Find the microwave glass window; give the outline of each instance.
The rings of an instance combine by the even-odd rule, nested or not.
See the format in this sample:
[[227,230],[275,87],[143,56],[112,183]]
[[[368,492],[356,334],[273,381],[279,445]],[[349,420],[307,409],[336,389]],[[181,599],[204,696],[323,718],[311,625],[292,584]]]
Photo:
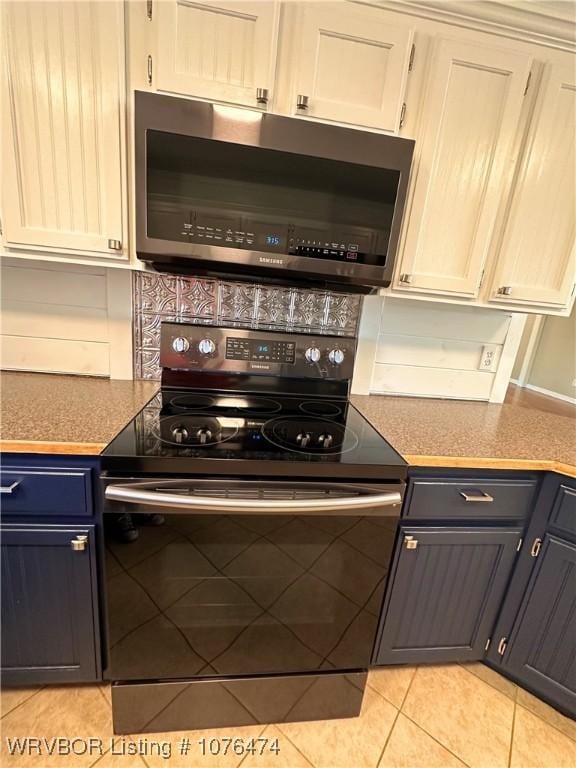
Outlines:
[[219,141],[149,130],[147,136],[147,233],[150,238],[279,253],[384,266],[400,176],[398,171]]

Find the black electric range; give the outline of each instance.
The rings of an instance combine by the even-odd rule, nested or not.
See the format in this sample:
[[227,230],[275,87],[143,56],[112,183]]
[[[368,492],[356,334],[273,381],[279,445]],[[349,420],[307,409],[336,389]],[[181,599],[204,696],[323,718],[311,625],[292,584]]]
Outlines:
[[281,476],[315,477],[343,479],[403,479],[406,475],[406,465],[403,459],[345,398],[282,394],[273,391],[235,392],[211,389],[163,389],[108,446],[102,457],[102,465],[107,471],[187,474]]
[[161,331],[162,389],[102,453],[103,516],[106,548],[107,676],[112,681],[114,729],[121,734],[354,716],[359,713],[397,531],[406,474],[405,462],[350,403],[348,397],[354,364],[355,341],[345,338],[165,323]]

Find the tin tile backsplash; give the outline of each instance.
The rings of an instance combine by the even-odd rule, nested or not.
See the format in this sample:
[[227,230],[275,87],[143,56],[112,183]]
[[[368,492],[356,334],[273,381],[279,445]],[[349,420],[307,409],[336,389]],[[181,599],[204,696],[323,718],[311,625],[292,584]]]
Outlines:
[[353,294],[339,294],[328,291],[291,287],[285,287],[147,272],[135,272],[133,281],[134,327],[134,378],[156,379],[160,377],[159,357],[160,343],[160,326],[162,321],[212,325],[224,325],[249,328],[356,337],[361,305],[361,297]]

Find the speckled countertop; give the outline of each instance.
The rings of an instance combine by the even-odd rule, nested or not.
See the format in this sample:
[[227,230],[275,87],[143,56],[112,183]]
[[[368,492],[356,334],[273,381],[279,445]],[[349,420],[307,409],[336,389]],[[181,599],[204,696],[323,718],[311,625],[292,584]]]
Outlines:
[[[380,396],[352,396],[352,402],[411,465],[452,467],[553,470],[576,476],[576,407],[511,387],[503,405],[450,400]],[[1,398],[1,449],[7,452],[90,454],[97,455],[158,390],[158,382],[111,380],[87,377],[28,373],[3,372],[0,376]]]
[[371,423],[404,457],[410,465],[483,468],[522,469],[549,469],[576,476],[576,409],[558,401],[511,387],[503,405],[465,401],[383,396],[352,396],[352,402]]
[[81,454],[99,454],[111,440],[133,417],[153,395],[158,388],[158,382],[108,380],[100,378],[67,375],[2,372],[0,379],[0,423],[1,447],[3,451]]

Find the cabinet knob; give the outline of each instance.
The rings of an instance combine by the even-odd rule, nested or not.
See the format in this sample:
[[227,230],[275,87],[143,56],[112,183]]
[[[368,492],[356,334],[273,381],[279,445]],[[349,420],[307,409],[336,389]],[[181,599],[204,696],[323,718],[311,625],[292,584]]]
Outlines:
[[304,111],[308,110],[309,106],[309,96],[298,94],[296,102],[297,110]]
[[257,104],[263,105],[267,105],[269,100],[269,90],[266,88],[256,88],[256,100]]
[[511,295],[512,291],[512,287],[510,286],[502,286],[497,289],[498,294],[507,296]]
[[87,546],[87,542],[88,538],[87,535],[79,535],[74,539],[70,542],[72,550],[77,551],[85,551]]
[[408,535],[404,537],[405,548],[408,549],[412,550],[417,549],[418,545],[418,540],[413,537],[414,536]]

